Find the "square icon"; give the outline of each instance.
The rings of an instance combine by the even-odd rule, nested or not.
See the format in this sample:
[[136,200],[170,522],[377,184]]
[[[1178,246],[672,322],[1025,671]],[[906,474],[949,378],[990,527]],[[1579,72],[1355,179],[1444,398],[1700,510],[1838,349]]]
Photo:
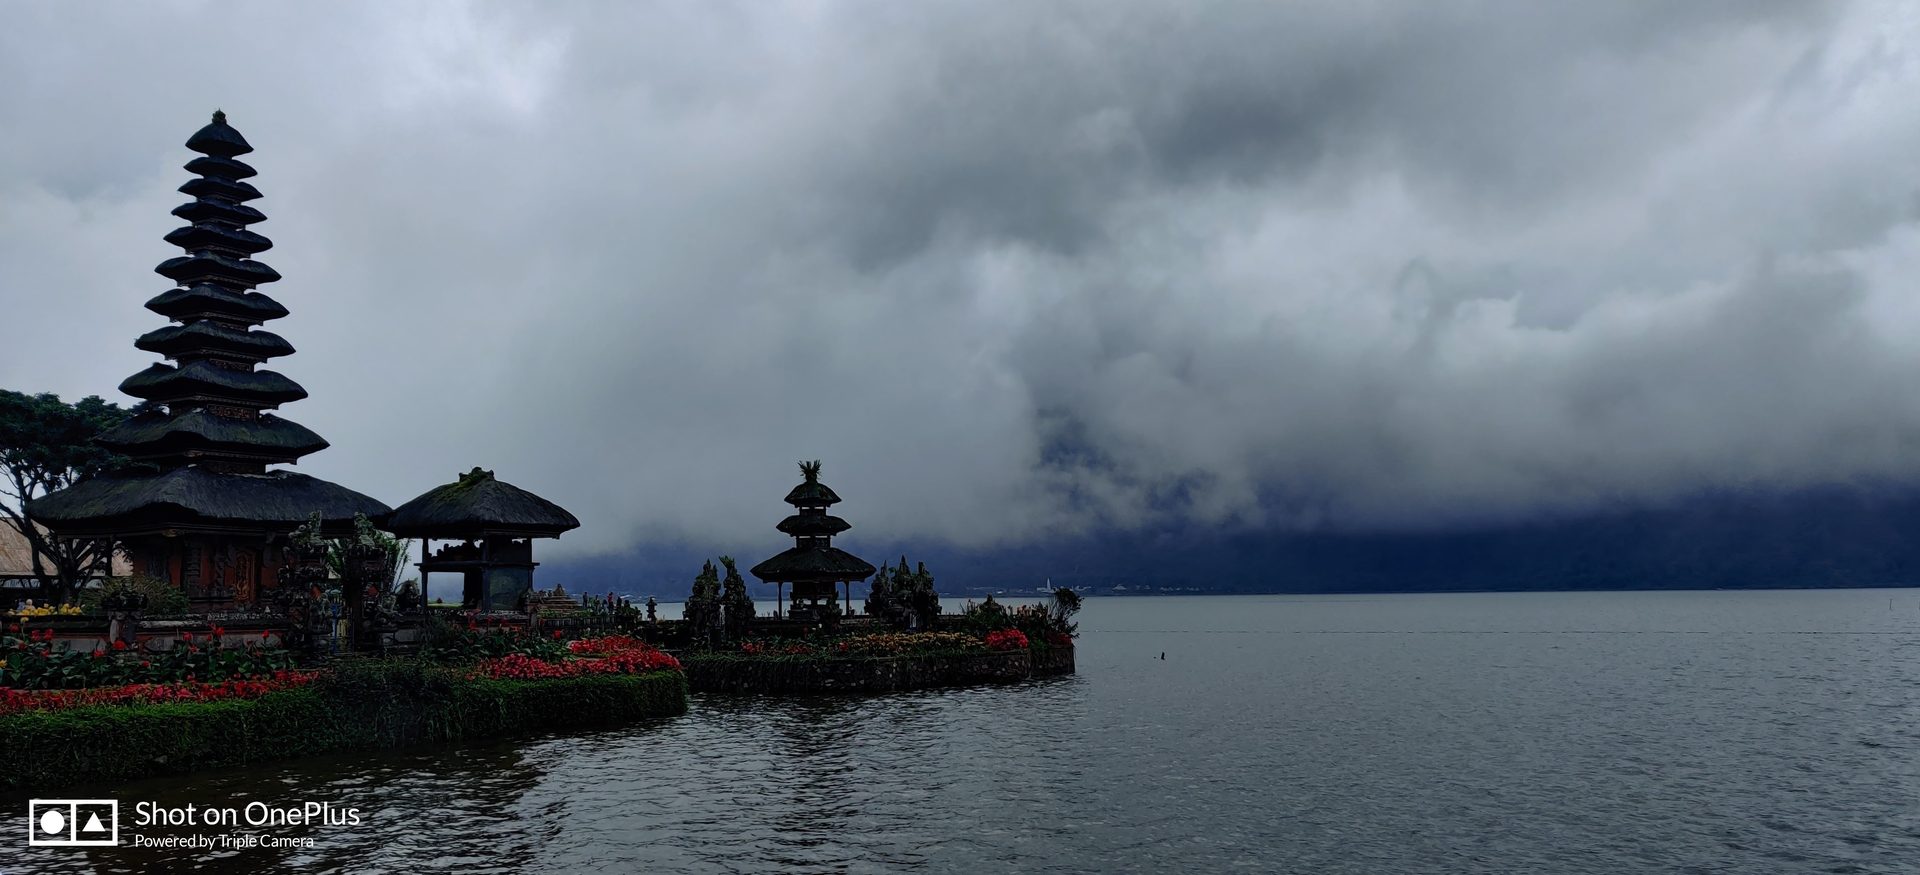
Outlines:
[[109,799],[35,799],[28,803],[28,845],[35,846],[113,846],[118,844],[118,801]]

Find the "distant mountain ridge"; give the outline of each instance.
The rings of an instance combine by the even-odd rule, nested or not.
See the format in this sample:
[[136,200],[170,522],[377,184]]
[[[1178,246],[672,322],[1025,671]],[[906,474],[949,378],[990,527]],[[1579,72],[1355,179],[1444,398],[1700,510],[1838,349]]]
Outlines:
[[[1832,487],[1787,493],[1752,491],[1709,494],[1673,505],[1454,531],[1386,533],[1223,532],[1189,528],[1115,534],[991,550],[966,550],[929,544],[848,543],[848,549],[878,564],[904,553],[934,570],[943,593],[983,588],[1030,591],[1050,577],[1055,584],[1107,589],[1117,585],[1235,593],[1274,592],[1312,593],[1421,591],[1870,587],[1920,585],[1920,489]],[[593,590],[682,595],[706,552],[683,545],[645,545],[631,554],[552,561],[541,572],[542,579]],[[763,538],[750,545],[777,552],[775,539]],[[737,543],[730,552],[750,552]]]

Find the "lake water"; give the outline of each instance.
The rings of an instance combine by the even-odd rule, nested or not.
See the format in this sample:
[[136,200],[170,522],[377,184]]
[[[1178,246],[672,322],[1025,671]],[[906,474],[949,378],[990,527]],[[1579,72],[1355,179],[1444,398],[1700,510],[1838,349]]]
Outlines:
[[145,864],[180,870],[747,873],[765,872],[1814,873],[1920,872],[1920,590],[1091,598],[1083,614],[1078,676],[1023,685],[850,699],[760,700],[698,698],[687,716],[623,728],[451,749],[335,758],[91,789],[132,804],[332,803],[361,809],[364,825],[280,831],[316,837],[315,850],[244,851],[213,858],[135,850],[0,853],[0,872],[130,870]]

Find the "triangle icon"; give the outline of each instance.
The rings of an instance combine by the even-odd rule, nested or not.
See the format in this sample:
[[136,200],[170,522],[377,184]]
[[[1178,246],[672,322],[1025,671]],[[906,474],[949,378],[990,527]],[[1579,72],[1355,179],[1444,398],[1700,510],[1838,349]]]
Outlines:
[[82,832],[106,832],[107,828],[102,822],[97,813],[91,813],[82,828]]

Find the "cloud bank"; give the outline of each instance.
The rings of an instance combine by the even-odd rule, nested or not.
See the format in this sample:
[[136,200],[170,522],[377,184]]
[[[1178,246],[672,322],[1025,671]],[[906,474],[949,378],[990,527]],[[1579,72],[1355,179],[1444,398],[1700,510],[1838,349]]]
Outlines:
[[0,294],[7,327],[0,386],[102,396],[152,359],[130,342],[159,323],[138,304],[159,291],[186,137],[220,106],[254,144],[278,297],[294,314],[273,326],[301,351],[276,365],[314,394],[282,411],[334,442],[301,467],[396,504],[479,463],[572,509],[587,525],[559,546],[577,555],[658,541],[764,541],[799,458],[822,458],[859,536],[983,546],[1179,523],[1230,529],[1417,530],[1661,503],[1705,490],[1913,481],[1920,471],[1920,124],[1920,25],[1911,9],[1871,3],[1526,4],[1137,4],[1108,1],[1052,4],[333,4],[312,7],[190,2],[117,7],[8,3],[0,57],[0,114],[16,122],[0,147]]

